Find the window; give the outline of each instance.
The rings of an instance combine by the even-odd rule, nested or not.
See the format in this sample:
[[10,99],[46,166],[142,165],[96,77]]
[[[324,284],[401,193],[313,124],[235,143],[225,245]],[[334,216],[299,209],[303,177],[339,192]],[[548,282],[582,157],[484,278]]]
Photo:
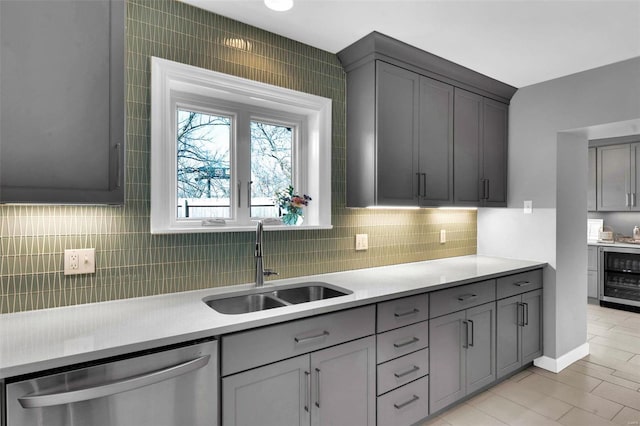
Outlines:
[[165,60],[152,58],[151,169],[151,233],[208,232],[254,230],[256,219],[280,217],[280,213],[274,202],[275,194],[291,185],[299,192],[311,195],[313,200],[305,209],[304,228],[331,228],[330,206],[331,100]]

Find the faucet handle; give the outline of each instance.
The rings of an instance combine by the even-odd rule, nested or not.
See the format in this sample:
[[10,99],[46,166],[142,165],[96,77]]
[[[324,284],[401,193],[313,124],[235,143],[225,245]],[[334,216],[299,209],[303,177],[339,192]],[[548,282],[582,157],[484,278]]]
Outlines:
[[265,276],[279,275],[279,273],[271,269],[265,269],[263,273],[264,277]]

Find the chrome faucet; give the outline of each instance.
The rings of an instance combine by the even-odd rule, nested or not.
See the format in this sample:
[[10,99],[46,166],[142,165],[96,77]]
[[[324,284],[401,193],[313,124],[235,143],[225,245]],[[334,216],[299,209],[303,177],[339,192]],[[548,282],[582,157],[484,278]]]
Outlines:
[[263,268],[263,251],[262,247],[263,235],[263,221],[258,219],[256,229],[255,252],[256,275],[255,278],[256,287],[262,287],[264,284],[264,276],[278,275],[278,273],[272,270]]

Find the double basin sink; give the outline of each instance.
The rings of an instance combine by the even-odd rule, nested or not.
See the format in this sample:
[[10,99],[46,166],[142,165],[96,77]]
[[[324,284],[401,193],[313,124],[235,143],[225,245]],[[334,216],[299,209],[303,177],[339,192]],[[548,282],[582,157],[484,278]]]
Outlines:
[[269,290],[263,288],[232,295],[217,295],[204,298],[203,302],[216,311],[223,314],[241,314],[259,311],[296,304],[328,299],[351,294],[352,291],[326,283],[320,282],[306,282],[302,283]]

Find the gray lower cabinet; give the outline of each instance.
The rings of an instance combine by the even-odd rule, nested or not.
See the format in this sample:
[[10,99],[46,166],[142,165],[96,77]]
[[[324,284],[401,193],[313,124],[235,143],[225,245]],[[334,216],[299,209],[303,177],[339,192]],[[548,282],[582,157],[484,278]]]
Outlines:
[[597,299],[599,298],[599,287],[598,285],[599,281],[598,266],[598,246],[588,246],[587,279],[587,294],[588,298]]
[[640,190],[640,171],[638,167],[640,163],[640,143],[633,143],[597,147],[597,211],[640,211],[640,201],[637,194]]
[[491,383],[496,380],[495,361],[495,332],[495,301],[439,317],[430,319],[429,323],[430,345],[430,412],[434,413],[450,405],[466,395],[475,391]]
[[375,349],[375,338],[372,336],[357,340],[228,376],[222,379],[222,425],[264,426],[299,425],[375,425],[375,382],[376,378]]
[[455,172],[454,185],[455,204],[462,205],[497,207],[505,207],[507,203],[507,147],[508,105],[495,101],[459,88],[455,88],[454,113],[454,168]]
[[542,290],[536,290],[503,299],[497,301],[497,377],[500,378],[518,369],[542,355]]
[[124,204],[125,48],[125,0],[83,0],[35,1],[1,0],[0,8],[0,116],[0,202],[112,204]]

